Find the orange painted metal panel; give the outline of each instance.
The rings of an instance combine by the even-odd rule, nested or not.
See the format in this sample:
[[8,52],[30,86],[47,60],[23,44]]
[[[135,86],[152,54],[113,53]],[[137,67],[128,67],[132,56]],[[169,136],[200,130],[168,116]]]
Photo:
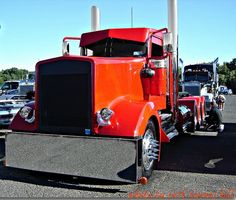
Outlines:
[[96,129],[96,133],[100,135],[123,137],[135,137],[142,136],[144,133],[149,119],[153,116],[157,118],[157,121],[159,118],[156,111],[155,110],[155,106],[153,102],[137,101],[133,101],[129,99],[124,97],[124,98],[117,99],[117,101],[112,104],[110,108],[116,113],[112,116],[111,121],[111,125],[109,126],[101,127],[97,127]]
[[166,93],[166,87],[167,79],[166,68],[156,68],[155,70],[154,68],[155,74],[150,80],[151,82],[150,86],[151,85],[150,93],[153,95],[157,95],[159,96],[164,95],[165,97]]
[[108,63],[103,61],[101,62],[99,58],[93,58],[96,65],[95,72],[94,91],[95,89],[95,113],[105,107],[112,109],[115,113],[111,120],[111,126],[95,128],[95,133],[103,135],[122,136],[126,137],[141,136],[144,132],[148,121],[152,115],[157,115],[157,110],[166,109],[166,96],[150,96],[150,101],[145,101],[143,98],[143,88],[144,86],[141,81],[140,72],[145,63],[145,59],[141,58],[131,58],[121,59],[111,58]]
[[113,101],[119,97],[126,96],[133,100],[140,100],[143,98],[142,87],[140,76],[140,71],[144,65],[146,59],[128,58],[124,59],[124,58],[120,59],[112,58],[106,60],[97,58],[93,58],[96,66],[94,74],[95,80],[94,79],[95,103],[95,111],[100,110],[101,108],[109,106]]

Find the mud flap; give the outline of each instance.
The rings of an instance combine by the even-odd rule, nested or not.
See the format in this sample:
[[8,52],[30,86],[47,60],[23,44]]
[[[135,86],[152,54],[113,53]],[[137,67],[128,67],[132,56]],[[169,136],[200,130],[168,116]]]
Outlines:
[[13,132],[6,135],[6,166],[36,171],[46,172],[93,178],[117,181],[131,183],[137,183],[141,175],[141,168],[139,160],[138,146],[140,143],[141,139],[107,138],[108,137],[77,136],[59,135],[18,132]]

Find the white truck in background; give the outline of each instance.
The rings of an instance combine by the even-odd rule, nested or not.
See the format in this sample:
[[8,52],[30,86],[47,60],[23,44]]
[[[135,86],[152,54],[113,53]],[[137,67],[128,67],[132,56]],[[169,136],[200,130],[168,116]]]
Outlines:
[[18,81],[12,80],[14,81],[8,81],[4,82],[2,86],[0,88],[0,126],[9,126],[11,123],[13,119],[18,112],[25,104],[34,99],[35,84],[34,83],[27,80],[22,81]]

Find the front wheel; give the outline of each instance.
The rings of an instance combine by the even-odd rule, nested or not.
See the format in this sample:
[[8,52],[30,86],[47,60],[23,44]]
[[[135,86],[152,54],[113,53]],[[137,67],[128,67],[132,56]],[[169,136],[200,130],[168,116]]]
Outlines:
[[154,121],[149,120],[143,137],[142,144],[142,176],[148,178],[151,176],[153,169],[159,154],[159,149],[160,145],[158,139],[157,141],[157,136],[155,126],[153,122]]

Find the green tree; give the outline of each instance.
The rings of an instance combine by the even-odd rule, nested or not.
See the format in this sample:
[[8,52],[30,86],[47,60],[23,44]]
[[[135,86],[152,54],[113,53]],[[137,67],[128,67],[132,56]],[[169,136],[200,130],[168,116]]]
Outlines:
[[223,63],[223,65],[221,65],[218,67],[219,79],[219,84],[221,85],[225,85],[227,84],[228,76],[229,72],[230,72],[227,66],[227,63]]
[[28,75],[28,70],[15,68],[9,68],[11,69],[2,70],[0,73],[0,83],[5,82],[3,81],[14,80],[20,80],[25,78],[26,76],[27,73]]
[[236,70],[236,58],[234,58],[231,62],[227,63],[227,66],[229,70]]
[[219,84],[222,85],[226,85],[228,87],[233,89],[234,93],[236,93],[236,84],[235,86],[236,80],[236,58],[235,58],[231,60],[233,61],[228,62],[224,62],[222,66],[221,64],[218,68],[219,76]]

